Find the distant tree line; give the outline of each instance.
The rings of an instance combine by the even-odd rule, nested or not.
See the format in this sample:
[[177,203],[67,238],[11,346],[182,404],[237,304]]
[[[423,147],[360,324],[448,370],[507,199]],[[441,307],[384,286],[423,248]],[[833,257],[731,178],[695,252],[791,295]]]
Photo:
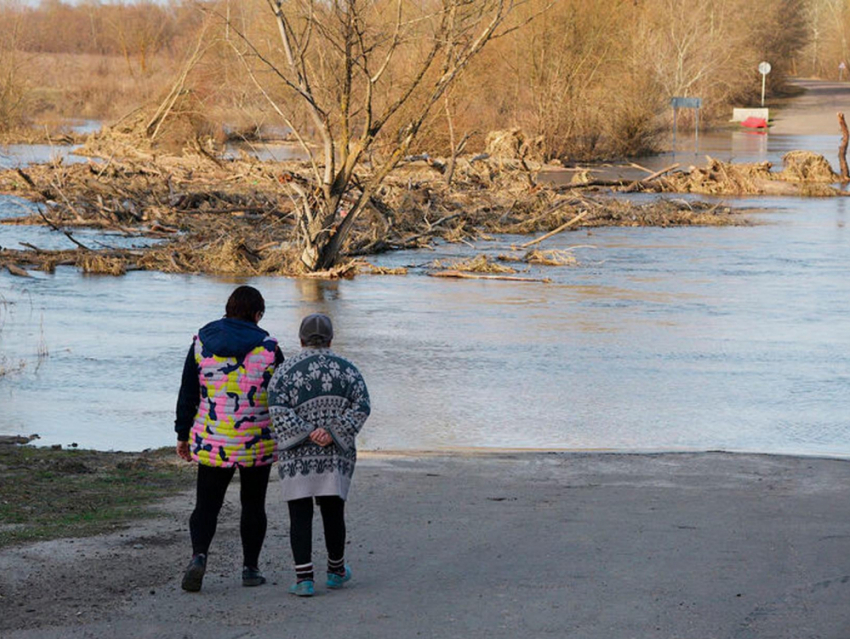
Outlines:
[[[850,0],[775,0],[759,3],[748,0],[531,0],[517,3],[501,35],[471,61],[424,122],[413,148],[448,153],[462,143],[469,149],[481,146],[488,131],[519,126],[528,138],[538,139],[543,157],[571,159],[644,153],[659,148],[669,124],[669,99],[674,96],[703,97],[705,119],[726,120],[732,105],[755,105],[760,87],[757,65],[762,59],[772,64],[768,92],[782,93],[791,75],[837,78],[840,61],[850,66]],[[271,97],[291,122],[315,134],[308,109],[277,82],[263,59],[282,65],[284,56],[267,0],[228,0],[108,3],[90,0],[68,5],[60,0],[45,0],[34,6],[7,0],[0,7],[0,129],[4,99],[13,101],[17,113],[41,80],[25,69],[43,56],[102,56],[114,60],[102,74],[117,83],[125,76],[135,79],[139,101],[153,99],[152,82],[160,83],[161,99],[172,89],[173,78],[185,73],[185,62],[203,41],[203,59],[195,62],[185,86],[201,99],[212,120],[267,123],[280,119],[267,105]],[[369,36],[381,47],[392,38],[397,7],[406,15],[424,15],[441,10],[449,0],[357,0],[357,5],[370,12]],[[422,29],[392,59],[370,99],[388,105],[427,49]],[[314,88],[318,96],[332,104],[342,94],[335,83],[346,77],[327,51],[311,50],[305,58],[323,84]],[[344,0],[303,1],[282,3],[339,11]],[[41,102],[41,109],[69,109],[59,100]],[[343,41],[332,33],[324,33],[330,43]],[[344,25],[328,21],[329,29],[344,29]],[[85,95],[67,103],[84,105]],[[393,117],[406,118],[403,107]]]
[[145,72],[150,57],[162,52],[177,53],[188,44],[203,18],[196,5],[178,0],[166,4],[145,0],[123,3],[102,3],[95,0],[86,0],[72,5],[59,0],[43,0],[36,6],[6,1],[0,7],[0,29],[17,28],[17,44],[20,50],[35,53],[87,54],[125,57],[133,65],[133,71]]

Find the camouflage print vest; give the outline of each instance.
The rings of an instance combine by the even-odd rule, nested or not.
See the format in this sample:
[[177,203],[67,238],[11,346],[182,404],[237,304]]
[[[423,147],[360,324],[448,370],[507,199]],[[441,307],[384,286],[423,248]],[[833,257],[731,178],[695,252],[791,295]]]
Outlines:
[[192,458],[204,465],[218,467],[242,466],[247,467],[272,464],[276,458],[276,446],[270,432],[270,418],[267,405],[267,387],[275,368],[275,350],[277,343],[274,338],[267,338],[258,346],[241,358],[218,356],[205,351],[199,336],[194,337],[194,348],[201,389],[201,399],[192,430],[191,441]]

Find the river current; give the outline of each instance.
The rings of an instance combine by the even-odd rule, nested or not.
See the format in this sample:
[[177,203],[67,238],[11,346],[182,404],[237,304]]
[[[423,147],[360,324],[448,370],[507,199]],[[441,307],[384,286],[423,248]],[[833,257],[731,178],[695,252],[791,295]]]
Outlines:
[[[69,267],[25,280],[0,272],[0,364],[13,371],[0,379],[0,434],[40,434],[39,444],[71,444],[102,449],[136,450],[173,443],[173,415],[183,359],[197,328],[222,314],[225,300],[235,284],[246,282],[258,287],[268,300],[263,326],[280,339],[285,355],[295,352],[299,318],[315,310],[331,314],[337,326],[336,349],[361,367],[373,398],[373,413],[359,441],[363,449],[529,448],[621,451],[718,450],[850,456],[850,276],[850,213],[846,199],[726,199],[733,206],[763,209],[751,215],[753,226],[712,228],[610,228],[564,233],[544,243],[544,248],[576,247],[577,267],[533,267],[527,275],[552,278],[552,283],[457,281],[426,277],[420,266],[432,260],[507,252],[512,244],[529,238],[501,237],[477,243],[383,255],[375,263],[414,266],[409,276],[363,276],[350,281],[330,282],[267,277],[238,280],[132,271],[124,277],[86,276]],[[20,239],[42,246],[51,231],[0,226],[0,246],[15,246]],[[21,200],[1,198],[0,216],[20,214]],[[58,246],[65,236],[51,233]]]

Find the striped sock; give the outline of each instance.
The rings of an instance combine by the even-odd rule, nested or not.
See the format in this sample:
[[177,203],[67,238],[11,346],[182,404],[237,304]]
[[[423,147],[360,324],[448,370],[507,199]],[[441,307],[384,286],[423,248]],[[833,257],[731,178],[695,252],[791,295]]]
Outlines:
[[344,575],[345,571],[344,558],[340,558],[339,560],[333,560],[328,557],[327,569],[328,573],[332,573],[340,575]]
[[295,566],[297,580],[297,584],[303,581],[314,581],[314,570],[313,563],[311,562],[309,563]]

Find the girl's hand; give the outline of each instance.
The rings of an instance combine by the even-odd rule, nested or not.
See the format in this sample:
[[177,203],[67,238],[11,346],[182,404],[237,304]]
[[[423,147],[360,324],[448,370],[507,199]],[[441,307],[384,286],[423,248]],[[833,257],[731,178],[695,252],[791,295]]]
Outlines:
[[176,447],[176,452],[178,456],[182,459],[186,461],[191,462],[192,460],[189,448],[189,441],[178,441]]

